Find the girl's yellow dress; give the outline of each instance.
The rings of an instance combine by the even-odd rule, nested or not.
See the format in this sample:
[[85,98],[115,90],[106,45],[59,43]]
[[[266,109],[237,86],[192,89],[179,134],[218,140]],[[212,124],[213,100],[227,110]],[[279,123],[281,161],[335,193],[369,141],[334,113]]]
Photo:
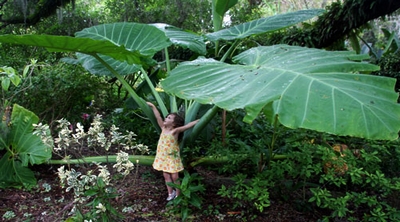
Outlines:
[[169,173],[176,173],[181,171],[184,169],[183,166],[180,155],[180,151],[178,141],[177,142],[172,134],[168,134],[162,133],[158,142],[157,150],[155,159],[153,163],[153,168],[159,171],[161,171]]

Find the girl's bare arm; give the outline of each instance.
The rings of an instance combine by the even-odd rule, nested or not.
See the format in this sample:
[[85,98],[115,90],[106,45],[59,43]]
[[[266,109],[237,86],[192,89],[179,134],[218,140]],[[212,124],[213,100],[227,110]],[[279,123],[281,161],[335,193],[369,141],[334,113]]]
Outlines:
[[158,110],[155,106],[155,105],[149,102],[146,102],[151,108],[152,109],[155,116],[158,124],[160,127],[161,129],[163,126],[163,120]]
[[195,120],[183,126],[175,128],[174,131],[174,133],[178,133],[178,134],[194,126],[199,120],[198,118],[197,120]]

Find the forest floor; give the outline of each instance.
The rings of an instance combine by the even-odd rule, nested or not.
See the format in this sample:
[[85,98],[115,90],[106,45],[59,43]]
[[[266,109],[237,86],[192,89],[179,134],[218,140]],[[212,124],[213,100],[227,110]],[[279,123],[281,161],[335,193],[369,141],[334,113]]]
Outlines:
[[[0,189],[0,221],[34,221],[53,222],[64,221],[70,217],[70,213],[73,207],[73,195],[72,191],[68,192],[60,186],[60,181],[57,174],[58,165],[41,165],[31,168],[35,171],[38,182],[38,186],[30,190],[18,189]],[[202,201],[201,209],[192,208],[192,213],[187,221],[272,221],[276,222],[287,221],[316,221],[319,215],[315,215],[311,212],[301,212],[296,209],[296,205],[287,201],[275,200],[271,199],[271,206],[265,208],[263,212],[251,210],[251,206],[245,204],[239,208],[234,208],[234,204],[230,199],[222,197],[217,193],[223,183],[227,183],[227,179],[221,177],[215,172],[200,168],[195,169],[203,179],[201,183],[205,186],[206,191],[200,194]],[[176,214],[172,214],[166,201],[167,193],[166,187],[161,173],[148,166],[139,166],[124,179],[120,179],[112,185],[118,189],[119,196],[111,202],[120,213],[124,207],[129,207],[129,211],[123,213],[124,218],[119,221],[181,221],[180,217]],[[11,211],[16,215],[10,219],[6,219],[4,214],[8,211]],[[77,172],[82,167],[76,166]],[[110,163],[109,168],[113,169]]]

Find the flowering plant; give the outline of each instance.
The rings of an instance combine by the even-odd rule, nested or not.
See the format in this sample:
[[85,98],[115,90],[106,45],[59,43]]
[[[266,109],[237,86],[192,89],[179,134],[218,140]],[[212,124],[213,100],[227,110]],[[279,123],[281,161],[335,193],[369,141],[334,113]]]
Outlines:
[[[125,177],[134,169],[134,164],[130,161],[128,152],[143,154],[148,153],[148,147],[142,144],[136,144],[135,134],[131,131],[124,135],[118,131],[118,127],[114,125],[110,127],[109,132],[106,133],[101,121],[101,115],[96,115],[90,127],[86,132],[80,123],[77,124],[75,129],[71,128],[69,122],[64,119],[59,120],[59,129],[58,136],[54,142],[55,146],[54,151],[60,156],[64,155],[64,159],[70,158],[68,153],[80,153],[86,149],[90,149],[94,150],[103,149],[107,151],[113,150],[117,152],[116,162],[113,166],[118,173]],[[66,170],[64,165],[58,169],[58,174],[62,186],[67,192],[72,191],[74,195],[74,206],[71,212],[73,218],[82,221],[86,219],[90,220],[113,221],[122,219],[123,217],[112,204],[112,200],[120,196],[111,181],[111,174],[106,165],[92,162],[96,166],[95,170],[89,170],[84,174],[72,168]],[[85,207],[89,207],[89,210],[84,210]]]

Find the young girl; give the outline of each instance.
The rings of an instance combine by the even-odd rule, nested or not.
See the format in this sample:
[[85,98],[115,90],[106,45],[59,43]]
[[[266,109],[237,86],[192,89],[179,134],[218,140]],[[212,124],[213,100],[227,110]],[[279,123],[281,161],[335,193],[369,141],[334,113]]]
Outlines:
[[[177,183],[179,176],[179,172],[183,170],[183,165],[180,156],[180,152],[178,140],[179,134],[192,127],[200,120],[196,120],[184,125],[184,119],[176,113],[171,113],[166,116],[165,120],[163,120],[159,112],[155,106],[152,103],[148,102],[146,103],[151,107],[159,125],[162,130],[158,143],[156,155],[153,165],[153,168],[159,171],[163,171],[163,175],[166,183],[169,182]],[[178,188],[176,191],[171,187],[167,185],[168,195],[167,201],[171,200],[180,195],[180,191]]]

